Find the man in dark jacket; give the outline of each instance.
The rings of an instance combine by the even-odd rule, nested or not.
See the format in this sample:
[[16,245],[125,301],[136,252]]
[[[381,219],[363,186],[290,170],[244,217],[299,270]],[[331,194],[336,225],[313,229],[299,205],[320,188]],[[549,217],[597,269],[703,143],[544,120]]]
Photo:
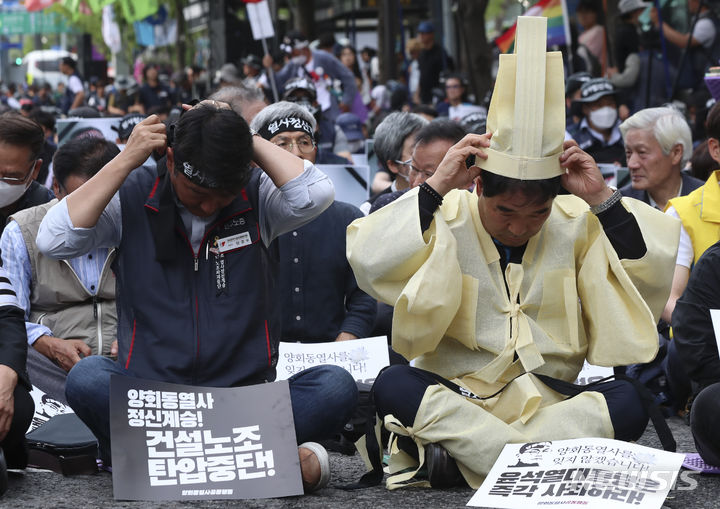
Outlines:
[[[312,219],[331,203],[333,195],[332,184],[318,169],[251,132],[244,120],[225,103],[205,101],[184,113],[174,128],[172,144],[155,169],[140,167],[153,150],[166,150],[166,126],[153,114],[135,127],[124,150],[90,180],[51,209],[42,222],[37,240],[38,250],[54,258],[77,256],[90,247],[118,246],[112,270],[116,276],[118,317],[118,362],[94,355],[80,360],[68,374],[66,394],[69,404],[98,438],[102,460],[110,461],[109,384],[111,375],[117,374],[183,384],[230,387],[274,381],[279,331],[278,310],[273,299],[278,256],[271,242],[279,235]],[[334,366],[317,366],[294,375],[289,381],[296,436],[299,443],[332,435],[347,421],[357,398],[357,387],[348,372]],[[299,453],[306,489],[315,490],[327,482],[330,467],[324,450],[300,445]],[[263,168],[250,167],[253,160]]]
[[418,57],[418,61],[420,74],[419,85],[420,101],[424,104],[432,104],[432,95],[433,89],[439,86],[441,73],[446,70],[454,70],[453,62],[443,47],[435,41],[435,29],[433,23],[429,21],[424,21],[419,24],[418,29],[419,37],[423,48]]
[[25,435],[34,413],[34,404],[29,392],[31,388],[26,369],[27,346],[23,313],[19,306],[15,292],[0,262],[0,496],[8,489],[7,468],[25,468],[28,459]]
[[687,287],[677,303],[672,316],[672,324],[676,349],[685,370],[697,387],[699,393],[692,404],[690,420],[691,427],[697,450],[705,462],[716,466],[720,465],[720,436],[717,431],[720,426],[720,360],[718,356],[718,339],[713,332],[713,323],[711,311],[720,309],[720,241],[706,250],[693,269]]

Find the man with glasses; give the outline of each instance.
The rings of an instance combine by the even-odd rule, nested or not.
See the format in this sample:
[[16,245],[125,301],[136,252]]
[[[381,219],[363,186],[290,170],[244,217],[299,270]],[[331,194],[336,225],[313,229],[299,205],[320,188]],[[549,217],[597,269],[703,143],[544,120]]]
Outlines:
[[[279,286],[282,315],[282,341],[319,342],[339,341],[368,337],[373,327],[376,311],[375,300],[358,288],[345,254],[346,227],[355,219],[363,216],[362,212],[351,204],[335,201],[330,207],[312,221],[277,238],[280,256]],[[317,152],[314,136],[316,120],[306,109],[297,104],[284,101],[267,106],[253,120],[251,126],[259,135],[300,158],[314,163]]]
[[[436,169],[449,149],[463,138],[466,134],[464,128],[454,121],[447,119],[435,119],[420,129],[415,136],[415,143],[411,158],[405,161],[398,161],[407,168],[407,174],[411,190],[419,186],[434,174]],[[371,213],[399,198],[406,190],[388,194],[378,198],[370,209]]]
[[20,210],[45,203],[51,200],[53,196],[49,190],[35,181],[43,163],[39,156],[44,146],[44,134],[42,128],[35,122],[16,113],[6,113],[0,117],[0,233],[4,227],[8,216]]

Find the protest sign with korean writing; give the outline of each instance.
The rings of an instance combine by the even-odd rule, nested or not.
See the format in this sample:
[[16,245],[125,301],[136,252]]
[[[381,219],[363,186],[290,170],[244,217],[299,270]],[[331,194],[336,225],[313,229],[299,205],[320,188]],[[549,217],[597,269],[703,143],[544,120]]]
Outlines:
[[114,495],[116,499],[141,500],[243,499],[290,496],[303,493],[288,382],[281,382],[234,388],[210,388],[171,384],[114,375],[111,380],[111,425]]
[[585,360],[582,368],[576,379],[575,384],[580,385],[587,385],[593,382],[595,382],[614,374],[613,368],[609,367],[596,366],[589,363]]
[[56,415],[68,413],[73,413],[72,409],[66,404],[51,397],[43,391],[33,386],[30,394],[33,399],[35,406],[34,414],[27,432],[32,431],[46,422],[52,417]]
[[711,316],[711,320],[713,325],[713,328],[717,344],[718,344],[718,350],[720,353],[720,310],[714,309],[709,310]]
[[326,364],[335,365],[346,369],[353,377],[357,381],[372,383],[380,370],[389,365],[389,360],[387,339],[385,336],[357,339],[345,341],[321,343],[295,343],[279,342],[279,356],[276,368],[278,380],[283,380],[303,370],[314,366]]
[[659,509],[674,483],[685,456],[621,441],[599,438],[578,439],[506,445],[483,484],[469,502],[467,506],[512,509],[540,508],[550,506],[574,506],[581,505],[589,509],[607,509],[629,507],[652,508]]

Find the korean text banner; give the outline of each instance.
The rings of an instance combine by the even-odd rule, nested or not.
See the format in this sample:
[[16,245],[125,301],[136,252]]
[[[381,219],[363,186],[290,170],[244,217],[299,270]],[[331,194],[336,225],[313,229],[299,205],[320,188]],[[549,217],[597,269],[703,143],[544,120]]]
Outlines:
[[114,497],[123,500],[164,500],[243,499],[291,496],[303,493],[288,381],[236,388],[211,388],[172,384],[115,375],[111,379],[110,408]]
[[587,509],[607,509],[632,507],[660,509],[677,476],[685,455],[650,448],[631,443],[601,438],[578,439],[506,445],[482,485],[469,502],[467,506],[513,509],[543,508],[548,506],[571,507],[580,505]]

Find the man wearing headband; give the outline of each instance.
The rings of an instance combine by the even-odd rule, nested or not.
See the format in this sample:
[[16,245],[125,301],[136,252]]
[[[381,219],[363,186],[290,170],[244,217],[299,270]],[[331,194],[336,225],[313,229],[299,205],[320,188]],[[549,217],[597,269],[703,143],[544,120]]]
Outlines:
[[[295,228],[277,239],[280,254],[279,275],[279,293],[282,305],[282,341],[319,342],[338,341],[369,337],[373,327],[376,311],[375,300],[358,288],[345,254],[345,234],[348,224],[364,214],[352,204],[335,201],[319,216],[300,228]],[[313,137],[316,119],[300,105],[282,101],[268,106],[255,117],[251,125],[263,138],[303,159],[314,162],[317,151]]]
[[[649,418],[633,385],[624,381],[605,382],[573,396],[573,384],[584,362],[607,366],[650,361],[658,349],[655,325],[669,292],[678,223],[643,203],[626,198],[606,186],[595,161],[572,141],[564,142],[564,110],[562,58],[559,52],[545,53],[546,18],[518,18],[515,55],[502,55],[488,118],[488,135],[468,135],[450,149],[431,177],[393,203],[349,225],[347,254],[360,287],[378,299],[394,306],[392,348],[414,362],[414,366],[392,366],[379,375],[374,386],[375,405],[386,427],[400,437],[391,447],[389,487],[417,483],[441,488],[464,482],[477,489],[506,444],[589,437],[635,440],[641,436]],[[428,480],[419,479],[416,474],[427,461]],[[561,185],[571,194],[557,197]],[[463,191],[474,181],[476,193]]]
[[[172,141],[156,168],[139,167],[153,150],[165,151],[167,138],[165,126],[153,114],[135,127],[124,150],[91,179],[48,212],[38,234],[38,249],[49,257],[75,257],[93,247],[119,246],[112,266],[117,282],[118,329],[118,362],[96,355],[80,360],[68,374],[66,393],[68,403],[98,438],[101,460],[110,462],[109,383],[112,373],[183,384],[230,387],[274,381],[280,330],[279,313],[274,301],[274,286],[277,261],[276,237],[311,220],[332,203],[333,189],[328,178],[307,161],[303,161],[259,136],[253,136],[244,120],[225,103],[205,101],[184,113],[172,131]],[[343,370],[323,365],[297,374],[289,382],[298,444],[332,435],[346,422],[358,396],[353,378]],[[329,468],[325,451],[318,444],[304,444],[298,449],[306,488],[311,491],[327,483]],[[254,160],[263,170],[249,164]]]

